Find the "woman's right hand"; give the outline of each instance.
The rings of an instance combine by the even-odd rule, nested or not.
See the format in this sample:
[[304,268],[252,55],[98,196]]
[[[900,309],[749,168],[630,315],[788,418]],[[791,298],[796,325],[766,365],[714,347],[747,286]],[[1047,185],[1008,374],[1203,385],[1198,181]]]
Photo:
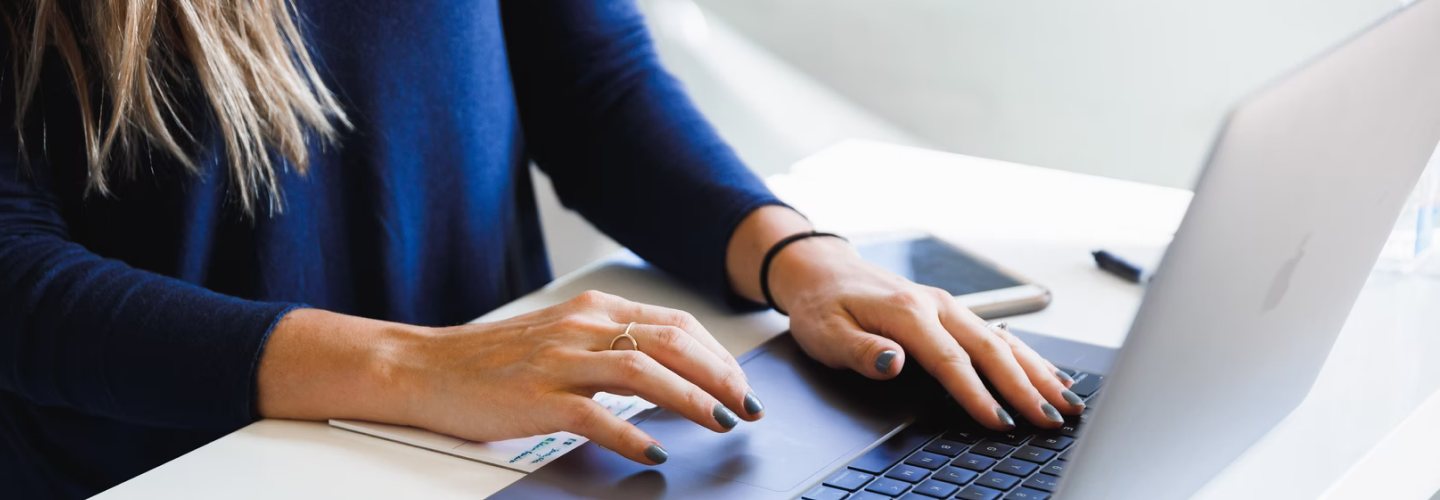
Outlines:
[[[403,423],[474,441],[492,441],[564,431],[581,435],[634,461],[650,464],[662,463],[668,455],[661,444],[635,426],[619,418],[591,398],[598,392],[639,396],[716,432],[727,432],[742,419],[752,421],[764,414],[738,363],[688,312],[641,304],[590,290],[565,303],[502,321],[428,330],[398,343],[392,349],[389,377],[403,394]],[[610,351],[611,343],[633,322],[629,332],[639,344],[638,351],[624,338]]]

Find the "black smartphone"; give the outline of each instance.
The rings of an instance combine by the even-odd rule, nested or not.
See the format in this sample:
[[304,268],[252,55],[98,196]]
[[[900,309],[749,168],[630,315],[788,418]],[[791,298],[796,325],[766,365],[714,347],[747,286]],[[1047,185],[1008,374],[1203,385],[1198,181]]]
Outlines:
[[866,260],[921,284],[946,290],[982,318],[990,319],[1033,312],[1046,308],[1052,298],[1049,290],[991,261],[931,235],[919,232],[871,235],[855,238],[857,249]]

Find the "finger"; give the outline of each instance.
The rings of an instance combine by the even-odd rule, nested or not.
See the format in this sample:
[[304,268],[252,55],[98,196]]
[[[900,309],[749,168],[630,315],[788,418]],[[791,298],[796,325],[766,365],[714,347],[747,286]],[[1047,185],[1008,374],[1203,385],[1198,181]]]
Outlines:
[[1063,418],[1055,407],[1044,398],[1032,383],[1028,375],[1017,360],[1013,351],[1007,343],[998,336],[993,334],[983,321],[957,301],[947,296],[941,303],[939,318],[945,329],[972,358],[975,366],[1016,410],[1028,420],[1041,428],[1057,428],[1063,424]]
[[686,331],[719,359],[739,370],[739,364],[731,353],[722,346],[713,336],[692,314],[680,310],[640,303],[632,302],[617,310],[617,314],[612,315],[612,320],[622,323],[635,322],[644,324],[674,326]]
[[602,405],[592,399],[583,396],[566,394],[557,398],[554,412],[557,428],[585,437],[603,447],[639,463],[650,465],[657,465],[665,462],[668,458],[668,453],[659,442],[633,425],[614,415]]
[[572,310],[596,312],[601,312],[613,322],[623,325],[634,323],[675,326],[683,329],[695,336],[709,349],[722,359],[732,364],[738,365],[733,356],[718,343],[708,331],[693,316],[683,311],[640,303],[628,300],[621,297],[594,290],[586,290],[566,303]]
[[723,363],[732,368],[731,374],[739,374],[740,379],[734,384],[744,386],[747,391],[742,396],[741,406],[734,406],[733,401],[725,400],[725,404],[748,420],[757,420],[764,410],[764,406],[759,397],[750,386],[742,368],[733,355],[719,343],[709,331],[691,314],[685,311],[640,303],[628,301],[623,307],[617,307],[610,317],[615,320],[628,320],[643,324],[673,326],[686,332],[703,347]]
[[897,331],[888,333],[899,339],[925,369],[940,382],[972,418],[986,427],[995,430],[1006,430],[1016,427],[1013,418],[999,403],[989,391],[973,365],[973,359],[950,334],[933,311],[907,311],[906,318],[896,326]]
[[1071,375],[1055,366],[1055,365],[1047,360],[1044,361],[1048,368],[1054,375],[1067,389],[1074,385],[1075,381]]
[[758,397],[753,393],[740,366],[726,363],[689,332],[675,326],[646,325],[636,324],[630,331],[640,344],[640,350],[676,374],[694,384],[716,398],[727,407],[747,420],[757,420],[763,414],[764,408]]
[[991,331],[1009,345],[1014,356],[1028,376],[1031,383],[1049,403],[1064,414],[1077,415],[1083,411],[1085,404],[1079,396],[1069,390],[1055,374],[1056,370],[1036,352],[1009,331],[1006,324],[1002,323],[991,327]]
[[1010,332],[1008,322],[1002,321],[992,324],[996,332],[1004,332],[1003,339],[1010,343],[1013,349],[1022,349],[1029,352],[1033,357],[1046,367],[1046,371],[1056,377],[1068,390],[1075,382],[1073,377],[1046,359],[1017,336]]
[[[835,320],[830,321],[812,331],[807,331],[793,336],[809,356],[832,368],[848,368],[872,379],[883,380],[892,378],[900,373],[905,365],[905,350],[894,340],[865,331],[849,315],[837,315]],[[810,329],[803,325],[793,325],[797,330]]]
[[576,386],[596,389],[607,392],[629,392],[716,432],[726,432],[735,427],[740,421],[736,414],[704,390],[673,372],[641,351],[599,351],[588,354],[589,360],[578,364],[570,374],[568,382]]
[[[658,356],[658,360],[685,378],[695,381],[720,399],[728,410],[726,420],[742,414],[746,420],[756,420],[763,415],[764,405],[751,388],[738,363],[693,316],[683,311],[638,303],[600,292],[587,291],[572,299],[572,307],[585,311],[600,312],[612,321],[624,321],[623,325],[578,328],[587,331],[594,340],[591,350],[634,349],[639,347],[623,336],[626,332],[638,342],[648,344],[646,350]],[[634,393],[625,387],[614,387],[610,392],[620,394]],[[639,339],[649,332],[650,342]]]
[[1006,335],[1004,336],[1008,342],[1012,344],[1012,348],[1018,346],[1029,352],[1033,357],[1043,363],[1049,372],[1061,382],[1067,389],[1073,386],[1075,382],[1074,378],[1068,373],[1062,370],[1035,351],[1023,341],[1009,331],[1007,323],[1001,322],[1000,324]]

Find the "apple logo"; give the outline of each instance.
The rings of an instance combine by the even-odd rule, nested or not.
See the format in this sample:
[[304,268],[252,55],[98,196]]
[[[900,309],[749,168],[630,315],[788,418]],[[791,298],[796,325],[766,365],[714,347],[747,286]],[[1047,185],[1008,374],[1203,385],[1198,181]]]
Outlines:
[[1313,233],[1307,233],[1303,238],[1298,247],[1295,254],[1284,263],[1274,277],[1264,301],[1261,312],[1268,312],[1276,308],[1288,291],[1296,267],[1305,254],[1305,248]]

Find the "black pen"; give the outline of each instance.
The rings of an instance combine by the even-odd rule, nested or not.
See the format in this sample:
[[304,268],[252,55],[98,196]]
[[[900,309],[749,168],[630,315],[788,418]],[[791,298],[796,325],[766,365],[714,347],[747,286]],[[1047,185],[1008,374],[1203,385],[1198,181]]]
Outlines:
[[1097,265],[1101,269],[1124,280],[1139,284],[1148,281],[1151,276],[1141,267],[1131,263],[1105,250],[1096,250],[1091,253]]

